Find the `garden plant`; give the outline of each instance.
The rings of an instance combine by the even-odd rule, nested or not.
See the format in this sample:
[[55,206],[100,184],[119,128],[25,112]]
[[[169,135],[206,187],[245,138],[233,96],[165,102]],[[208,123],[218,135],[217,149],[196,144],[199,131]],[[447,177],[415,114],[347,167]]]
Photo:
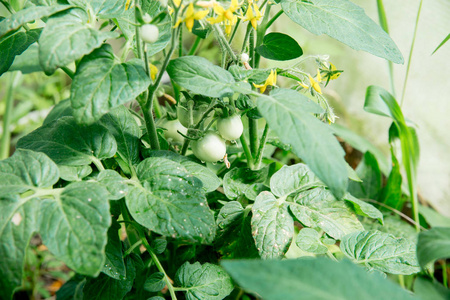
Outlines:
[[[382,0],[374,1],[378,6],[381,26],[367,16],[361,8],[347,0],[198,0],[51,0],[1,1],[8,14],[0,18],[0,76],[9,76],[8,84],[1,87],[4,95],[3,127],[0,168],[0,299],[11,299],[26,295],[29,263],[40,264],[41,250],[72,271],[56,294],[56,299],[378,299],[449,299],[447,259],[450,255],[450,229],[435,221],[441,217],[435,212],[421,213],[416,184],[419,144],[414,124],[407,119],[392,92],[378,86],[367,86],[364,109],[392,123],[389,133],[390,156],[386,156],[368,142],[344,127],[335,124],[336,118],[325,91],[345,74],[326,54],[304,55],[302,47],[292,36],[271,30],[282,14],[314,35],[325,34],[349,46],[388,60],[389,67],[406,61],[389,34]],[[36,72],[48,76],[58,73],[70,83],[65,99],[58,101],[37,129],[19,138],[10,157],[10,124],[16,108],[13,96],[19,76]],[[345,160],[344,143],[363,153],[358,162]],[[31,239],[40,239],[41,247],[30,252]],[[275,67],[278,61],[290,61],[289,67]]]

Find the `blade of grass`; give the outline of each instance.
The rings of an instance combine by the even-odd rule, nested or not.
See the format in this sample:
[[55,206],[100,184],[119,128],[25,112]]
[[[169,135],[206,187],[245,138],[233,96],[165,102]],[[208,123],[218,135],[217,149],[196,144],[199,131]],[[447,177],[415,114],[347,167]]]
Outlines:
[[409,75],[412,57],[413,52],[416,38],[418,25],[422,7],[423,1],[424,0],[420,0],[419,8],[418,11],[416,19],[414,33],[411,46],[410,49],[406,73],[403,86],[401,101],[400,106],[403,106],[406,89],[407,84]]

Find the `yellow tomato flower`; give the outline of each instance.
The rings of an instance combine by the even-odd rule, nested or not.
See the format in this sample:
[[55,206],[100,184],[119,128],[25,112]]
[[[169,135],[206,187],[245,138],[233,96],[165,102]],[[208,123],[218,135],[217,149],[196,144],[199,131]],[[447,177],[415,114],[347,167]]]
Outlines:
[[321,94],[322,94],[321,88],[319,84],[319,83],[314,80],[311,75],[307,75],[309,76],[309,80],[312,88],[317,92]]
[[320,72],[319,68],[318,70],[317,68],[317,82],[322,82],[322,78]]
[[[341,72],[338,72],[334,73],[334,74],[330,76],[331,81],[332,80],[336,79],[340,76]],[[334,64],[330,63],[330,71],[333,72],[337,70]]]
[[[252,25],[252,26],[256,31],[257,27],[257,23],[261,18],[263,15],[259,10],[258,6],[255,4],[253,4],[249,3],[249,5],[243,21],[250,21]],[[252,8],[253,5],[253,10]]]
[[253,84],[255,88],[259,88],[261,93],[264,93],[268,85],[269,86],[275,86],[276,84],[277,74],[276,70],[271,70],[270,74],[269,75],[264,84],[260,85],[258,85],[254,83]]
[[150,63],[149,66],[150,72],[150,76],[153,82],[156,78],[157,73],[158,75],[158,68],[154,65]]
[[228,36],[231,32],[231,29],[232,25],[236,24],[237,20],[237,16],[233,14],[240,6],[237,0],[232,0],[230,5],[227,9],[223,8],[220,4],[215,3],[214,7],[214,11],[217,16],[216,18],[209,18],[206,20],[212,24],[221,23],[223,22],[225,26],[225,32]]
[[205,18],[209,11],[208,10],[204,10],[196,12],[195,12],[193,3],[190,3],[187,9],[185,18],[183,19],[179,19],[175,25],[174,28],[178,27],[181,22],[185,22],[188,29],[191,33],[194,24],[194,20],[200,20],[204,18]]

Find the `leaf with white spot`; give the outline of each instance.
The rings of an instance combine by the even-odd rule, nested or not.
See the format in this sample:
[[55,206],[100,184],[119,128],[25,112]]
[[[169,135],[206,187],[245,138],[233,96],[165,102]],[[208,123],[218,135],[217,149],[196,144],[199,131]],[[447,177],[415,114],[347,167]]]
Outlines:
[[324,188],[317,188],[300,193],[294,198],[295,202],[290,204],[290,209],[296,218],[306,226],[309,227],[319,227],[332,237],[336,239],[340,239],[348,234],[364,230],[363,226],[355,215],[350,206],[350,205],[343,201],[336,200],[332,193],[328,190]]
[[211,243],[215,235],[216,228],[213,213],[208,206],[200,180],[190,174],[183,165],[164,158],[147,158],[138,165],[136,170],[141,186],[131,188],[126,198],[126,203],[131,214],[136,221],[147,228],[162,235],[188,240],[192,242]]
[[282,199],[276,199],[274,195],[269,192],[263,192],[258,195],[252,208],[252,233],[260,256],[264,259],[268,259],[281,258],[286,252],[292,240],[294,231],[294,221],[288,210],[289,204]]
[[15,288],[21,285],[25,252],[32,234],[38,230],[38,223],[39,207],[41,200],[37,194],[35,197],[29,196],[19,197],[20,194],[30,190],[50,187],[58,181],[59,177],[59,170],[55,163],[49,159],[46,155],[28,150],[18,149],[12,156],[0,162],[0,258],[0,270],[2,270],[2,276],[0,276],[0,299],[10,299]]
[[175,274],[175,284],[185,290],[187,300],[219,300],[223,299],[233,291],[234,286],[229,275],[219,266],[208,263],[202,265],[198,262],[191,264],[187,262],[181,266]]

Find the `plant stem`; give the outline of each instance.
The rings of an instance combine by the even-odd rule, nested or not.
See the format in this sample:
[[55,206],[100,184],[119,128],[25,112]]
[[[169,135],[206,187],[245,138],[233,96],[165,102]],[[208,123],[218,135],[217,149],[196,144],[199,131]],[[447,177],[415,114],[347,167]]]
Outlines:
[[136,242],[131,246],[124,252],[123,257],[125,257],[129,255],[131,253],[138,247],[143,243],[141,242],[143,241],[139,240]]
[[60,68],[62,69],[61,70],[65,72],[72,80],[73,78],[75,73],[71,70],[68,68],[64,66]]
[[151,100],[146,103],[139,102],[144,118],[147,132],[150,145],[152,150],[158,150],[160,149],[159,140],[157,135],[156,126],[153,116],[152,103],[154,102]]
[[91,157],[92,161],[99,171],[104,171],[105,169],[102,163],[99,159],[95,157]]
[[244,151],[244,153],[247,159],[247,165],[251,170],[253,167],[253,159],[246,139],[243,133],[240,138],[241,143]]
[[165,281],[171,296],[172,300],[176,300],[177,299],[173,285],[171,283],[169,278],[160,262],[158,258],[153,251],[153,250],[147,240],[146,237],[141,235],[141,240],[143,244],[149,253],[159,272],[163,273]]
[[419,20],[419,19],[421,12],[423,1],[424,0],[420,0],[419,8],[418,11],[416,19],[414,33],[412,43],[410,49],[405,78],[403,86],[401,101],[400,105],[401,107],[403,106],[406,89],[407,84],[409,75],[412,57],[413,52],[416,38]]
[[268,124],[266,123],[263,134],[260,141],[259,145],[259,149],[255,159],[255,165],[256,169],[259,169],[261,164],[262,159],[264,150],[268,136],[269,128]]
[[194,43],[189,51],[187,55],[190,56],[195,55],[195,53],[202,39],[198,36],[197,36],[194,42]]
[[0,154],[0,160],[5,159],[9,157],[10,145],[11,134],[10,130],[11,118],[13,109],[14,99],[13,94],[14,96],[14,89],[21,74],[20,72],[11,72],[10,75],[10,79],[9,86],[6,97],[6,103],[5,112],[3,118],[3,132],[1,141]]
[[281,10],[279,11],[268,21],[266,25],[266,29],[268,29],[278,18],[279,17],[283,14],[283,12],[285,11]]
[[447,266],[445,258],[442,263],[442,272],[443,284],[445,288],[448,288],[448,281]]
[[[270,13],[271,5],[269,4],[266,9],[263,20],[259,26],[258,25],[256,43],[255,48],[256,48],[262,44],[264,36],[268,27],[267,25],[269,20],[268,20]],[[255,50],[255,61],[254,68],[259,68],[260,58],[261,57]]]
[[250,148],[252,156],[252,157],[256,157],[256,156],[258,149],[258,120],[250,118],[248,118],[249,132],[250,144]]
[[238,59],[230,45],[227,40],[222,30],[217,23],[212,26],[213,29],[216,33],[218,38],[224,47],[225,49],[232,59],[234,63],[238,64]]
[[231,46],[231,44],[234,38],[236,33],[241,21],[241,19],[238,19],[235,26],[233,31],[228,41],[228,42]]
[[398,275],[399,283],[402,288],[405,288],[404,276],[402,275]]
[[250,27],[249,38],[249,54],[248,52],[250,65],[253,68],[255,68],[255,54],[254,47],[255,49],[254,31],[252,27]]

